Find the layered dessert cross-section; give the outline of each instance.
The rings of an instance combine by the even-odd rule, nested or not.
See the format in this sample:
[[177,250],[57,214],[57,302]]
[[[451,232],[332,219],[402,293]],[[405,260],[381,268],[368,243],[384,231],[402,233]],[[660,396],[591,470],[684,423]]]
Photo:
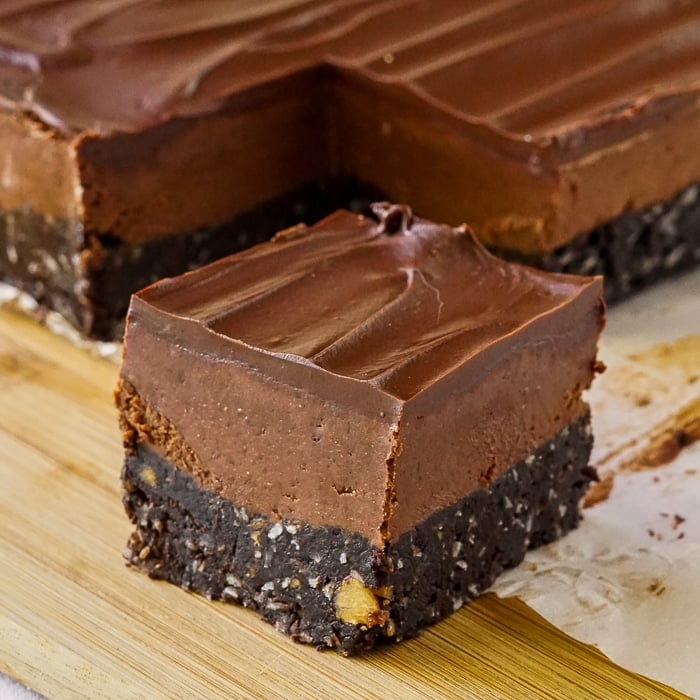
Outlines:
[[369,195],[410,202],[418,214],[456,224],[467,221],[488,245],[506,255],[556,271],[606,275],[606,296],[617,299],[654,279],[700,260],[700,151],[696,142],[700,111],[700,4],[662,0],[502,0],[486,3],[473,0],[275,0],[259,3],[225,0],[110,0],[93,4],[81,0],[20,0],[0,5],[0,277],[31,292],[42,304],[58,310],[90,336],[119,337],[130,293],[160,277],[172,275],[255,242],[292,223],[316,220],[349,200],[361,208]]
[[453,228],[414,218],[407,207],[375,204],[379,222],[341,210],[314,227],[297,226],[267,242],[179,277],[158,282],[132,297],[117,399],[125,442],[124,505],[135,526],[126,551],[129,562],[150,574],[210,597],[244,604],[299,641],[352,654],[381,640],[401,640],[454,611],[488,587],[503,569],[519,564],[527,549],[554,539],[579,524],[579,503],[595,473],[588,463],[592,441],[588,407],[581,395],[597,371],[596,345],[604,319],[601,279],[543,272],[501,261],[485,251],[466,227]]

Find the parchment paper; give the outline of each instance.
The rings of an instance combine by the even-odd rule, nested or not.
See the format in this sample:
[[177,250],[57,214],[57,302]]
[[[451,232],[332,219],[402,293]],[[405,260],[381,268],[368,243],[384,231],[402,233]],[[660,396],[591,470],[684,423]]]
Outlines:
[[555,543],[530,553],[523,564],[500,578],[493,589],[500,597],[517,596],[567,634],[597,647],[617,664],[700,698],[700,441],[691,444],[700,425],[700,270],[673,282],[665,284],[611,310],[599,353],[609,370],[597,380],[590,393],[596,442],[593,459],[611,490],[607,497],[603,488],[599,502],[586,509],[581,528]]

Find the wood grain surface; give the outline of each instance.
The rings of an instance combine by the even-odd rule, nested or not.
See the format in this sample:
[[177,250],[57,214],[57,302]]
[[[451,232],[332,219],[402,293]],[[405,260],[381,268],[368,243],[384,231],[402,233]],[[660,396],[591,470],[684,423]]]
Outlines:
[[50,698],[388,698],[678,698],[682,695],[621,669],[594,650],[564,636],[521,603],[486,595],[412,641],[382,649],[362,658],[347,659],[292,643],[249,611],[204,600],[165,583],[157,583],[126,567],[120,553],[131,529],[120,503],[119,476],[122,454],[111,393],[117,377],[116,366],[70,344],[19,313],[0,308],[0,670]]

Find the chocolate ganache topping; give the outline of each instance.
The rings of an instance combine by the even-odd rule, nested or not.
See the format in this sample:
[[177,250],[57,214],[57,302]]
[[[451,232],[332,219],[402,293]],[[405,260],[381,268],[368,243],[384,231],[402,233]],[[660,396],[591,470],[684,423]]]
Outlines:
[[270,0],[253,4],[228,0],[106,0],[92,3],[73,0],[13,0],[0,6],[0,59],[4,86],[14,87],[16,98],[54,124],[69,129],[107,130],[140,128],[177,115],[213,111],[231,95],[322,63],[356,71],[420,94],[428,102],[442,105],[478,126],[489,122],[501,133],[527,141],[548,137],[560,129],[596,116],[602,122],[655,98],[683,94],[689,103],[699,88],[700,9],[693,3],[676,2],[592,0],[566,3],[551,0],[509,1],[496,3],[406,0],[306,0]]
[[[409,208],[378,204],[381,224],[342,211],[312,228],[294,227],[267,243],[174,279],[161,281],[134,296],[128,319],[122,378],[157,415],[165,416],[214,481],[204,482],[257,512],[278,514],[319,524],[339,524],[374,540],[399,533],[493,479],[580,416],[586,408],[580,393],[592,381],[602,305],[600,279],[548,274],[501,261],[483,250],[466,227],[455,229],[412,217]],[[172,441],[159,447],[172,459]]]

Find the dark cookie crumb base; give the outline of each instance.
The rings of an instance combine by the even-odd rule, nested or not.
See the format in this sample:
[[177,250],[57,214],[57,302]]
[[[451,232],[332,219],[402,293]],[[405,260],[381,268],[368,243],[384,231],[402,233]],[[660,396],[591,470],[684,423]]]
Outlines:
[[[349,533],[338,527],[314,527],[302,522],[271,520],[263,516],[250,514],[213,492],[199,488],[193,478],[174,467],[143,444],[134,455],[127,456],[122,473],[125,508],[136,528],[124,553],[129,562],[158,579],[164,579],[212,599],[235,602],[255,610],[280,631],[299,641],[353,655],[378,643],[406,638],[453,612],[488,588],[502,571],[521,562],[527,550],[551,541],[579,525],[581,500],[596,472],[588,464],[592,442],[589,417],[587,413],[498,478],[488,489],[476,491],[450,507],[440,510],[381,550],[356,533]],[[351,577],[361,580],[365,587],[381,591],[392,586],[391,598],[381,597],[384,613],[382,623],[372,627],[341,622],[335,611],[334,596],[341,585]]]
[[604,293],[607,302],[616,302],[643,288],[676,272],[700,264],[700,184],[695,184],[683,190],[669,201],[641,210],[627,212],[608,223],[579,236],[546,256],[526,256],[510,250],[496,251],[504,257],[555,272],[589,275],[604,275]]

